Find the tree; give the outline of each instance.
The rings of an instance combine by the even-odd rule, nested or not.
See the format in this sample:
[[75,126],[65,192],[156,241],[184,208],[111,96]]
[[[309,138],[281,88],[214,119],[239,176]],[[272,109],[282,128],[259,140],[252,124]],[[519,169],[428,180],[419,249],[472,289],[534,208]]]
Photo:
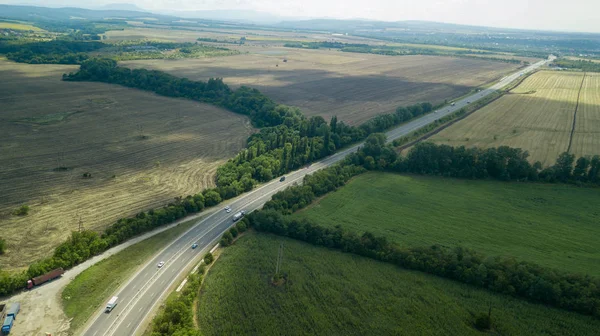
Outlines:
[[555,165],[557,177],[561,182],[565,182],[571,179],[572,177],[573,164],[575,159],[575,155],[565,152],[560,154]]
[[600,156],[598,155],[594,155],[596,156],[593,156],[590,162],[590,167],[588,173],[587,180],[591,182],[596,183],[600,181]]
[[207,265],[211,264],[214,260],[214,258],[213,254],[209,252],[208,254],[207,252],[203,259],[205,264]]
[[223,247],[230,246],[233,241],[233,237],[230,231],[226,231],[223,235],[220,241],[220,245]]
[[212,189],[205,191],[203,195],[204,197],[204,202],[206,206],[213,206],[220,203],[222,199],[220,195],[216,190]]
[[587,175],[588,169],[590,165],[590,161],[588,158],[584,157],[580,157],[577,161],[575,167],[573,171],[573,178],[578,181],[583,181],[587,180]]
[[231,233],[234,238],[238,236],[239,233],[237,228],[236,227],[235,225],[234,227],[233,227],[228,231]]

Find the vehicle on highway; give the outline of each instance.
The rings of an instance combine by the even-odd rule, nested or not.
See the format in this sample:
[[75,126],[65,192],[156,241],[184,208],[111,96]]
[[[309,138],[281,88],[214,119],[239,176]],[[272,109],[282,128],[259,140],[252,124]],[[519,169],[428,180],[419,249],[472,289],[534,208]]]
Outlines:
[[228,213],[232,212],[231,211],[231,210],[230,206],[227,206],[223,209]]
[[451,102],[450,104],[451,106],[455,106],[455,102]]
[[113,296],[109,301],[106,306],[105,311],[106,313],[110,313],[114,308],[117,304],[118,297],[117,296]]
[[199,246],[197,245],[199,244],[196,243],[192,244],[191,248],[194,249],[195,249]]
[[157,266],[159,267],[157,268],[160,268],[164,266],[165,262],[164,261],[160,261]]
[[239,212],[235,214],[234,214],[232,218],[234,222],[240,219],[245,215],[245,211],[243,210]]
[[470,104],[470,101],[465,102],[468,104]]
[[286,177],[284,176],[282,176],[279,181],[281,182],[285,181]]

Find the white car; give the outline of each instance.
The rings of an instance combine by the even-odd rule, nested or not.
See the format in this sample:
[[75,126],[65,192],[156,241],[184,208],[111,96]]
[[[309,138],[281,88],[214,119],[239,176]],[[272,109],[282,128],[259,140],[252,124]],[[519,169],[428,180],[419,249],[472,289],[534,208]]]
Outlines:
[[158,266],[158,268],[164,267],[162,266],[166,263],[164,261],[160,261],[157,266]]
[[225,209],[226,212],[229,213],[231,212],[231,208],[228,206],[226,206]]

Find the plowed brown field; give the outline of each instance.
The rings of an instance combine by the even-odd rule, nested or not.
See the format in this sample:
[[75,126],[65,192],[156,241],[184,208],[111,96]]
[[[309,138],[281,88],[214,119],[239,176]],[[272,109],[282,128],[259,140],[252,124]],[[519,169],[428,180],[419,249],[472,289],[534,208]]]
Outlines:
[[[167,98],[141,91],[108,84],[61,82],[62,73],[77,70],[74,66],[51,65],[31,65],[0,61],[0,186],[0,234],[8,243],[8,252],[0,258],[0,268],[12,269],[27,265],[32,260],[50,254],[54,245],[62,241],[81,224],[86,228],[101,229],[120,218],[167,202],[174,197],[198,192],[213,184],[213,177],[217,167],[243,147],[252,130],[246,118],[216,107],[187,100]],[[29,215],[21,217],[11,215],[11,211],[21,204],[28,204],[31,208]],[[92,178],[82,178],[85,172],[91,173]],[[69,169],[62,171],[55,170],[61,166]]]

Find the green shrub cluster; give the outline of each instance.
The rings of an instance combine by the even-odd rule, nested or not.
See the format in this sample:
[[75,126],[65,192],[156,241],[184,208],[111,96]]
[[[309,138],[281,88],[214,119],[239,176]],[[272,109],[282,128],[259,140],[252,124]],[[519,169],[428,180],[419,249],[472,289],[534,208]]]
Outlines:
[[237,222],[235,226],[232,227],[224,233],[220,241],[220,246],[225,247],[230,246],[236,237],[240,234],[246,231],[249,223],[247,218],[243,218],[238,222]]
[[200,336],[201,332],[194,328],[193,319],[193,303],[199,292],[202,281],[202,274],[192,274],[188,276],[188,280],[180,295],[172,296],[167,299],[163,309],[152,321],[152,336]]

